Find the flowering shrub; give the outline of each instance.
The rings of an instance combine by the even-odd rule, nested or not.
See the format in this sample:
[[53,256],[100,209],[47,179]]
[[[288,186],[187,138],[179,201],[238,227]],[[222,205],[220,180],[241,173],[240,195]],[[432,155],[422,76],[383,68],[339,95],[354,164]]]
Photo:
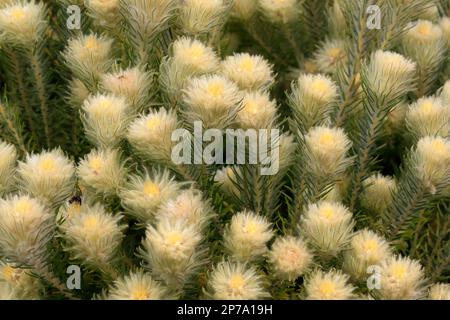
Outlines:
[[[0,0],[0,266],[0,299],[449,299],[450,214],[450,0],[315,0]],[[270,148],[260,139],[262,130],[271,133]],[[273,171],[260,170],[269,163],[276,164]],[[188,161],[177,161],[180,151]],[[235,145],[231,131],[239,137]]]

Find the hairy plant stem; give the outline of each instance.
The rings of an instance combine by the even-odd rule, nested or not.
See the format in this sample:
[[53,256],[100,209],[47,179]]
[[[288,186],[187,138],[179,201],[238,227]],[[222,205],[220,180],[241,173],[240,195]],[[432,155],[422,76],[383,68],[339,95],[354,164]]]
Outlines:
[[17,145],[18,145],[20,150],[22,154],[23,155],[27,154],[27,150],[22,136],[17,130],[13,122],[8,115],[7,110],[6,112],[5,107],[1,102],[0,105],[0,114],[2,117],[8,129],[12,134],[13,135]]
[[297,62],[297,65],[300,66],[303,60],[303,54],[296,39],[295,38],[292,31],[290,27],[287,23],[282,23],[281,25],[281,29],[283,33],[283,34],[288,41],[294,52],[295,57]]
[[50,141],[50,132],[48,116],[48,102],[44,80],[43,76],[44,74],[42,65],[39,57],[36,50],[30,49],[28,52],[32,71],[35,82],[42,118],[44,128],[45,138],[46,144],[49,148],[51,144]]

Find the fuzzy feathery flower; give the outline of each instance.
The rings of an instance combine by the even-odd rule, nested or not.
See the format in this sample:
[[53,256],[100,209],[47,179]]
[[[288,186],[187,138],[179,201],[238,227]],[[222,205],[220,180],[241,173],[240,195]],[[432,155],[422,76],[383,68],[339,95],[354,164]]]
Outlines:
[[315,174],[319,176],[336,174],[341,172],[349,166],[351,160],[346,156],[352,145],[350,140],[345,133],[343,129],[339,128],[331,128],[324,126],[318,126],[310,129],[305,137],[305,141],[307,148],[306,152],[310,162],[310,165]]
[[173,110],[167,111],[165,108],[161,108],[156,111],[152,110],[148,114],[140,116],[131,123],[128,129],[127,138],[131,145],[145,158],[154,161],[171,162],[172,147],[174,143],[172,141],[172,133],[178,128],[179,124],[178,118]]
[[148,225],[142,245],[140,249],[140,255],[146,263],[145,267],[151,271],[152,276],[164,281],[168,286],[175,291],[179,291],[185,284],[205,262],[204,255],[206,252],[201,246],[202,237],[196,226],[188,225],[183,221],[171,221],[167,219],[163,219],[158,222],[156,226]]
[[118,151],[113,149],[102,150],[93,150],[79,163],[77,173],[80,180],[80,186],[95,194],[99,194],[108,196],[117,194],[125,181],[125,177],[126,171],[122,162]]
[[152,222],[156,213],[162,204],[166,204],[170,199],[175,198],[180,190],[181,184],[175,181],[173,177],[170,176],[169,172],[166,170],[162,172],[154,172],[150,175],[147,171],[142,175],[134,175],[130,176],[128,181],[122,189],[120,196],[123,206],[127,209],[127,213],[136,218],[143,223],[147,223]]
[[62,201],[70,196],[75,186],[75,168],[73,162],[66,157],[61,149],[55,149],[51,151],[46,151],[36,154],[27,155],[26,160],[19,163],[17,170],[19,178],[20,189],[40,199],[50,206],[58,204]]
[[81,35],[75,38],[69,39],[68,43],[63,53],[63,56],[68,66],[77,77],[83,80],[90,81],[94,78],[98,77],[109,69],[111,64],[112,40],[103,35],[99,36],[95,34],[90,34],[88,35]]
[[37,264],[42,264],[46,254],[46,246],[50,240],[53,233],[54,220],[54,216],[49,213],[47,208],[38,200],[27,195],[15,195],[0,200],[0,251],[2,256],[7,258],[14,262],[33,267]]
[[183,100],[185,107],[184,113],[190,122],[198,121],[202,121],[204,126],[208,128],[223,128],[229,121],[229,119],[234,117],[239,109],[239,104],[242,98],[242,94],[236,84],[222,76],[216,75],[207,75],[195,78],[192,78],[184,91]]
[[436,283],[429,288],[428,295],[428,299],[433,300],[450,300],[450,284],[446,283]]
[[236,177],[235,170],[239,170],[237,166],[233,168],[234,167],[228,166],[217,170],[214,176],[214,181],[220,186],[221,190],[228,194],[232,196],[239,196],[240,192],[239,188],[236,185],[237,182]]
[[209,276],[208,283],[209,290],[206,294],[213,299],[220,300],[248,300],[263,299],[269,297],[269,296],[264,287],[263,279],[254,268],[238,262],[232,262],[224,261],[217,264]]
[[276,23],[281,23],[285,24],[290,22],[294,20],[299,15],[300,11],[300,5],[298,0],[259,0],[259,5],[262,12],[271,22]]
[[245,262],[257,259],[267,252],[267,243],[273,236],[273,232],[271,228],[271,224],[263,217],[249,211],[243,211],[234,215],[226,229],[224,236],[224,245],[230,255],[239,261]]
[[354,298],[354,289],[349,282],[349,277],[341,272],[332,270],[328,272],[317,270],[306,279],[305,287],[306,291],[307,299],[312,300],[346,300]]
[[415,22],[414,26],[407,31],[404,37],[405,37],[404,41],[408,41],[431,45],[441,40],[442,40],[442,32],[441,28],[437,25],[433,24],[433,22],[426,20],[419,20]]
[[15,173],[15,169],[17,158],[17,153],[16,148],[12,145],[8,143],[4,142],[0,140],[0,196],[9,191],[10,191],[13,185],[13,178]]
[[380,289],[377,291],[382,299],[391,300],[404,300],[419,299],[425,296],[424,283],[424,272],[419,262],[406,257],[393,256],[381,262],[380,269]]
[[376,266],[389,257],[391,253],[388,245],[386,241],[375,233],[367,229],[363,229],[355,234],[350,241],[350,248],[344,254],[344,261],[343,268],[353,279],[360,280],[365,280],[369,275],[367,271],[370,266]]
[[149,93],[152,89],[152,81],[151,76],[148,72],[142,71],[137,67],[127,69],[105,74],[101,78],[101,84],[102,88],[116,96],[118,96],[126,98],[127,102],[132,108],[134,112],[139,112],[145,107],[148,101]]
[[214,50],[197,39],[186,37],[182,37],[174,41],[172,49],[173,62],[176,66],[190,75],[199,75],[213,72],[217,70],[219,64],[219,60]]
[[274,77],[272,67],[264,58],[258,55],[252,55],[248,53],[238,53],[231,56],[226,57],[221,66],[221,73],[229,79],[233,81],[243,90],[266,90],[274,83]]
[[361,204],[366,208],[373,212],[381,215],[387,208],[392,202],[392,198],[393,192],[395,192],[397,188],[395,180],[391,177],[382,175],[377,173],[364,180],[363,185],[364,189],[361,196]]
[[406,124],[409,131],[417,137],[432,136],[438,136],[445,137],[450,134],[450,105],[443,103],[442,99],[434,97],[426,97],[420,99],[409,107],[409,109],[406,115]]
[[126,130],[131,116],[130,107],[125,98],[116,96],[111,94],[106,95],[102,94],[97,94],[97,95],[89,97],[84,103],[82,107],[82,117],[81,117],[85,130],[87,136],[91,142],[100,147],[107,148],[111,148],[117,146],[125,136]]
[[[19,268],[14,266],[10,264],[4,263],[0,261],[0,286],[7,286],[9,291],[11,295],[8,300],[20,300],[39,299],[41,287],[39,279],[29,274],[26,269]],[[1,293],[0,295],[0,300],[3,300]]]
[[157,221],[166,220],[173,223],[182,222],[189,226],[192,226],[201,232],[203,230],[210,220],[212,216],[212,210],[208,201],[204,201],[202,193],[198,190],[190,188],[180,192],[176,197],[173,197],[161,205],[156,214]]
[[426,136],[418,141],[414,154],[415,160],[415,165],[419,176],[425,184],[433,190],[440,184],[448,179],[450,175],[450,142],[448,139],[440,137]]
[[137,270],[115,280],[108,292],[107,299],[112,300],[160,300],[169,298],[169,294],[167,288],[154,279],[148,274],[141,270]]
[[366,72],[367,79],[371,88],[378,96],[384,96],[395,97],[401,94],[405,94],[411,90],[416,69],[416,64],[412,61],[397,53],[388,51],[377,50],[372,56]]
[[313,261],[313,256],[306,244],[302,239],[290,236],[287,236],[282,238],[280,237],[275,240],[268,254],[268,260],[272,267],[277,277],[284,280],[293,281],[306,272],[310,267]]
[[340,64],[345,64],[348,59],[344,41],[337,39],[333,39],[331,40],[326,40],[321,46],[314,56],[314,61],[317,66],[319,71],[323,73],[330,74],[335,74]]
[[315,248],[318,254],[323,258],[334,257],[347,245],[352,235],[352,231],[354,223],[351,212],[340,203],[325,201],[315,204],[310,204],[305,213],[301,218],[300,231]]
[[180,9],[179,17],[181,28],[185,33],[193,35],[210,32],[212,29],[220,24],[227,9],[228,5],[228,0],[210,0],[206,1],[202,0],[184,0]]
[[86,0],[85,4],[90,14],[93,19],[94,23],[101,25],[101,26],[114,27],[116,22],[119,17],[119,0]]
[[45,3],[41,2],[16,1],[7,5],[0,10],[0,41],[9,44],[25,46],[32,46],[41,39],[47,27]]
[[79,213],[64,221],[61,225],[62,236],[67,242],[64,249],[70,254],[71,258],[76,259],[92,267],[102,270],[106,270],[113,259],[123,238],[123,230],[126,226],[118,224],[122,217],[121,215],[108,213],[102,205],[97,203],[91,206],[82,206]]
[[315,75],[309,74],[301,74],[297,81],[292,84],[292,92],[290,96],[290,105],[294,112],[301,115],[305,123],[306,129],[316,124],[320,121],[323,121],[330,111],[330,106],[334,103],[338,96],[338,89],[334,82],[327,76],[319,74]]
[[277,110],[275,101],[270,99],[269,94],[265,92],[254,91],[252,92],[247,92],[244,96],[242,103],[242,107],[238,112],[236,116],[236,121],[241,128],[246,129],[253,128],[257,129],[261,129],[270,128],[273,124],[275,120]]

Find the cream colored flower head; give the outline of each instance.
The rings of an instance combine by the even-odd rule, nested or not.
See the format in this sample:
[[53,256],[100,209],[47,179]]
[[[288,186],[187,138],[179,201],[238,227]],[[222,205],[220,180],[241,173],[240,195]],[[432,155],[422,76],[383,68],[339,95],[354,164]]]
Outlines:
[[231,9],[231,14],[235,17],[240,20],[247,20],[251,18],[256,12],[258,8],[258,4],[257,1],[253,0],[234,0]]
[[450,300],[450,284],[446,283],[436,283],[429,288],[428,299],[433,300]]
[[186,37],[182,37],[173,42],[173,61],[175,65],[189,73],[189,75],[198,75],[215,72],[218,68],[219,64],[219,60],[213,49],[200,41],[193,38]]
[[261,56],[257,55],[252,55],[248,53],[238,53],[231,56],[229,56],[222,62],[221,69],[221,73],[229,79],[234,82],[243,90],[266,90],[274,83],[273,67]]
[[152,89],[152,81],[151,76],[148,72],[142,71],[137,67],[127,69],[105,74],[101,77],[101,84],[102,88],[116,96],[118,96],[126,98],[127,102],[132,108],[135,113],[141,111],[147,102],[149,96]]
[[173,198],[175,198],[180,191],[181,184],[175,181],[168,171],[164,170],[163,172],[152,172],[150,175],[147,171],[142,175],[134,175],[130,176],[128,181],[122,189],[119,195],[122,201],[123,206],[127,209],[127,213],[143,223],[148,223],[153,221],[156,213],[160,206]]
[[245,93],[242,103],[242,106],[236,116],[236,120],[239,126],[244,129],[254,128],[255,129],[263,129],[272,127],[275,121],[277,108],[275,100],[271,100],[267,92],[254,91]]
[[281,23],[285,24],[290,22],[297,18],[300,12],[300,5],[298,0],[259,0],[259,5],[262,12],[271,22],[276,23]]
[[349,277],[340,271],[333,271],[325,272],[318,270],[307,277],[305,285],[306,295],[308,300],[346,300],[354,298],[354,287],[349,282]]
[[301,74],[297,81],[292,84],[292,92],[290,96],[290,105],[294,112],[300,114],[304,119],[306,129],[316,124],[327,116],[330,111],[330,107],[336,100],[338,96],[338,89],[332,80],[327,76],[319,74]]
[[268,260],[273,269],[276,276],[283,280],[293,281],[308,271],[313,261],[313,256],[306,244],[302,239],[290,236],[277,238],[273,244],[271,249],[268,254]]
[[117,194],[125,181],[126,171],[122,162],[118,151],[113,149],[99,150],[92,150],[80,163],[78,167],[77,173],[80,180],[80,185],[95,194],[108,196]]
[[87,35],[81,35],[75,38],[70,39],[63,53],[66,63],[73,73],[78,77],[84,80],[92,80],[93,77],[98,77],[109,69],[111,62],[112,40],[104,36],[99,36],[95,34],[91,34]]
[[[24,300],[39,299],[40,295],[40,291],[42,287],[38,278],[32,276],[26,269],[18,268],[11,264],[0,262],[0,288],[2,285],[8,288],[12,296],[9,300]],[[0,292],[0,300],[4,300],[3,299]]]
[[212,299],[219,300],[251,300],[269,298],[269,293],[265,290],[263,280],[254,268],[238,262],[232,262],[224,261],[217,264],[209,276],[208,283],[209,292],[207,293]]
[[83,206],[81,212],[67,220],[60,226],[63,238],[66,240],[65,250],[70,254],[71,258],[76,259],[92,267],[101,269],[106,268],[108,264],[112,261],[118,249],[123,237],[123,230],[126,226],[118,224],[123,216],[116,214],[109,214],[102,205],[98,203],[92,206]]
[[8,143],[4,142],[0,140],[0,196],[9,191],[10,191],[13,186],[15,170],[17,158],[17,153],[16,148],[12,145]]
[[388,51],[377,50],[372,56],[368,68],[366,76],[372,90],[379,96],[385,95],[386,96],[393,97],[401,94],[405,94],[412,89],[412,85],[416,69],[416,64],[412,61],[397,53]]
[[267,250],[267,242],[273,237],[273,233],[271,225],[265,218],[250,211],[243,211],[234,215],[227,227],[224,236],[224,245],[230,255],[239,261],[245,262],[254,260],[260,258]]
[[130,106],[124,97],[118,97],[111,94],[106,95],[102,94],[97,94],[97,95],[89,97],[84,103],[82,107],[82,120],[86,134],[90,141],[99,147],[106,148],[112,148],[118,145],[125,136],[127,126],[132,115]]
[[409,107],[409,109],[406,115],[406,124],[408,129],[415,137],[436,136],[447,137],[450,133],[450,104],[444,104],[440,98],[432,97],[426,97],[420,99]]
[[344,254],[344,259],[343,270],[347,272],[354,280],[365,280],[370,274],[367,269],[372,266],[378,266],[381,262],[389,257],[391,253],[387,241],[375,233],[367,229],[363,229],[355,234],[350,241],[350,247]]
[[324,126],[320,126],[311,128],[305,137],[305,142],[308,150],[306,151],[311,163],[309,164],[317,175],[326,175],[335,174],[343,171],[350,163],[350,161],[347,155],[352,145],[350,140],[345,133],[343,129],[339,128],[331,128]]
[[406,41],[414,42],[420,44],[427,45],[425,44],[431,45],[437,42],[442,40],[442,31],[440,27],[427,20],[418,20],[413,27],[408,30],[404,36]]
[[433,190],[437,186],[449,178],[450,174],[450,140],[440,137],[427,136],[427,137],[422,138],[418,141],[415,152],[416,169],[423,182]]
[[131,123],[128,129],[127,138],[131,145],[144,157],[152,161],[161,161],[171,163],[171,155],[173,143],[171,138],[174,131],[178,128],[179,122],[174,110],[167,111],[164,107],[157,110],[151,110],[148,114],[140,116]]
[[168,289],[163,286],[162,284],[155,280],[148,274],[141,270],[137,270],[115,280],[108,292],[108,299],[113,300],[160,300],[169,298]]
[[419,262],[415,260],[411,260],[410,258],[394,256],[383,261],[380,266],[380,286],[379,293],[382,299],[395,300],[404,300],[421,299],[425,294],[424,285],[424,272]]
[[56,205],[60,203],[70,196],[75,186],[75,168],[73,162],[66,157],[61,149],[55,149],[51,151],[45,151],[39,154],[27,155],[25,162],[19,162],[17,170],[21,190],[28,193],[41,200],[50,206]]
[[157,221],[167,220],[173,223],[182,222],[189,226],[192,226],[202,232],[212,217],[212,210],[208,201],[204,200],[202,193],[198,190],[191,188],[179,192],[176,196],[163,203],[156,214]]
[[348,58],[344,41],[337,39],[333,39],[331,40],[326,40],[315,54],[314,57],[314,61],[317,66],[319,71],[323,73],[330,74],[335,74],[340,64],[345,64]]
[[210,32],[213,28],[217,26],[222,22],[224,14],[228,7],[228,0],[210,0],[206,1],[202,0],[184,0],[180,9],[179,18],[180,24],[183,32],[192,35],[200,34]]
[[364,207],[368,209],[374,213],[381,215],[388,207],[391,204],[393,192],[397,190],[396,182],[392,177],[388,176],[384,176],[378,173],[377,173],[364,180],[363,185],[364,189],[361,196],[361,203]]
[[239,170],[240,169],[236,166],[234,167],[234,171],[232,166],[228,166],[217,170],[214,177],[214,181],[220,186],[221,190],[230,195],[235,196],[239,196],[240,192],[239,188],[236,186],[237,180],[236,173],[235,175],[235,170]]
[[10,45],[18,45],[27,47],[31,47],[41,39],[47,27],[45,3],[41,2],[15,1],[3,7],[0,11],[0,41]]
[[317,252],[321,257],[326,258],[336,256],[348,243],[352,235],[352,231],[354,223],[351,212],[340,203],[324,201],[315,204],[310,204],[305,213],[301,218],[300,233],[305,236],[308,241],[314,246]]
[[447,80],[442,88],[442,89],[440,97],[445,105],[449,105],[450,103],[450,80]]
[[192,78],[184,91],[183,100],[185,107],[185,112],[188,120],[192,122],[197,121],[202,121],[204,126],[210,128],[222,128],[226,123],[228,119],[233,117],[238,110],[239,104],[242,98],[242,95],[237,85],[226,78],[218,75],[206,75],[196,78]]
[[26,195],[15,195],[0,200],[0,249],[1,255],[19,264],[32,265],[36,263],[43,263],[40,259],[45,258],[46,251],[46,246],[52,235],[54,217],[50,214],[45,206],[38,200]]
[[182,221],[175,222],[165,219],[159,221],[155,227],[148,225],[140,254],[146,263],[147,268],[151,270],[152,274],[165,281],[169,287],[175,290],[180,290],[184,285],[187,279],[195,273],[202,264],[204,260],[203,255],[204,251],[200,247],[202,237],[196,227],[187,225]]

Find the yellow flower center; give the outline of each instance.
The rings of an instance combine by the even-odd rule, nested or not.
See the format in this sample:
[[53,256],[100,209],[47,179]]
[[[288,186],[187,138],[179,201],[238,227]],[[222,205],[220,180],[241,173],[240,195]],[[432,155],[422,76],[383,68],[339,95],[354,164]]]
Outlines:
[[373,251],[377,249],[378,247],[378,243],[374,240],[369,240],[364,243],[364,249],[367,251]]
[[254,63],[252,59],[249,57],[243,57],[239,64],[239,69],[246,72],[252,72],[254,67]]
[[74,202],[70,204],[67,210],[67,217],[70,218],[74,216],[76,214],[80,213],[81,209],[80,203]]
[[431,144],[432,148],[437,152],[435,153],[443,154],[445,150],[445,144],[440,140],[435,140],[431,142]]
[[426,36],[430,35],[431,31],[431,28],[429,24],[422,23],[417,25],[417,32],[421,35]]
[[131,297],[134,300],[146,300],[149,298],[149,294],[148,291],[143,288],[137,288],[132,292]]
[[14,280],[15,274],[15,269],[8,265],[6,265],[1,269],[1,273],[3,277],[6,281],[11,282]]
[[91,230],[98,226],[98,219],[95,217],[87,217],[84,222],[84,228]]
[[317,94],[323,94],[330,90],[327,84],[324,80],[319,79],[312,82],[311,87],[312,91],[316,93]]
[[144,185],[143,192],[148,196],[156,196],[160,194],[160,190],[158,185],[150,181],[147,181]]
[[169,245],[179,245],[182,240],[182,235],[179,233],[172,233],[167,236],[166,241]]
[[333,134],[329,132],[324,132],[326,133],[321,134],[319,138],[319,143],[323,145],[330,145],[334,144],[334,139],[335,141]]
[[422,104],[421,107],[420,107],[423,112],[428,114],[432,111],[433,107],[433,104],[430,102],[426,102]]
[[11,10],[11,15],[14,20],[17,20],[22,21],[25,17],[26,16],[24,10],[20,8],[13,8],[15,9]]
[[235,290],[240,290],[245,285],[245,281],[243,277],[240,275],[234,275],[230,278],[229,285],[230,289]]
[[332,219],[334,216],[334,212],[332,208],[330,207],[326,207],[321,210],[321,215],[327,219]]
[[51,158],[44,158],[46,159],[42,159],[39,164],[39,168],[44,171],[50,171],[54,169],[55,167],[55,163],[53,159]]
[[15,210],[20,214],[25,214],[30,212],[32,208],[32,207],[29,201],[24,199],[22,199],[18,201],[15,206]]
[[85,48],[91,50],[97,49],[98,45],[98,43],[95,37],[90,36],[90,37],[87,38],[85,42]]
[[400,264],[392,267],[392,274],[395,278],[400,279],[404,278],[405,274],[406,276],[406,271],[407,271],[405,266]]
[[93,171],[98,171],[102,168],[103,164],[103,161],[99,158],[97,157],[90,160],[89,165]]
[[335,60],[341,57],[342,52],[340,48],[334,47],[329,49],[328,48],[328,53],[329,57],[330,57]]
[[214,97],[219,97],[223,95],[224,91],[224,85],[221,83],[217,82],[213,82],[209,84],[208,83],[207,90],[208,94]]
[[202,46],[198,45],[192,45],[187,51],[188,55],[194,60],[199,60],[202,56],[204,54],[204,50]]
[[155,117],[151,117],[146,121],[146,125],[148,129],[152,129],[160,124],[161,121],[157,117],[153,116]]
[[325,296],[329,296],[335,292],[335,286],[333,282],[329,281],[322,281],[324,282],[320,284],[319,289],[320,293]]
[[245,105],[245,108],[246,112],[251,113],[249,114],[256,115],[258,112],[258,106],[256,102],[254,101],[247,101]]
[[250,234],[254,234],[257,230],[258,229],[256,224],[253,222],[248,222],[245,226],[244,224],[243,231],[246,233]]

